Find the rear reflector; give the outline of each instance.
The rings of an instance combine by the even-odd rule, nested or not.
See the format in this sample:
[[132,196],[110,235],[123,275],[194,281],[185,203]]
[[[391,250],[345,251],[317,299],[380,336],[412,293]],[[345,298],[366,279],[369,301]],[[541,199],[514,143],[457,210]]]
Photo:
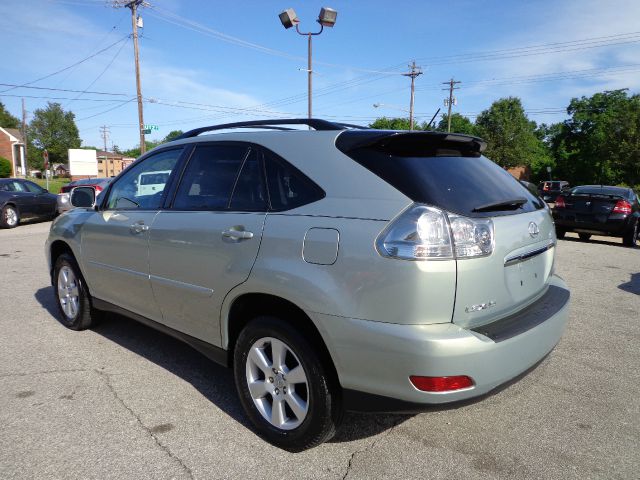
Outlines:
[[566,208],[566,206],[564,198],[562,196],[558,196],[556,200],[555,201],[555,208]]
[[473,380],[467,376],[462,375],[460,376],[448,376],[438,377],[416,376],[409,376],[411,382],[418,390],[430,392],[445,392],[459,390],[469,388],[474,385]]
[[628,214],[632,213],[632,207],[630,203],[624,200],[619,200],[612,211],[612,213],[615,213]]

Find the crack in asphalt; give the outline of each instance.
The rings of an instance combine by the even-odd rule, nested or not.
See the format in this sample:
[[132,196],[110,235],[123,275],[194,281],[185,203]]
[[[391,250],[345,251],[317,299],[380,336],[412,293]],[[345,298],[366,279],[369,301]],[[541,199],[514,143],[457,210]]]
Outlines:
[[108,373],[98,370],[94,370],[100,377],[104,379],[104,382],[113,395],[116,400],[134,417],[137,422],[163,451],[172,459],[176,461],[187,474],[190,478],[195,480],[193,473],[189,467],[183,462],[183,460],[173,453],[169,447],[161,443],[158,437],[154,434],[152,430],[143,423],[139,415],[135,413],[131,407],[129,407],[119,395],[112,384],[110,376]]
[[380,434],[380,436],[372,441],[368,446],[360,450],[357,450],[352,453],[349,459],[346,470],[341,479],[344,480],[347,478],[351,471],[353,461],[356,455],[360,454],[365,453],[371,450],[379,443],[391,434],[392,432],[404,419],[401,418],[394,421],[392,425],[384,434]]
[[36,375],[42,375],[58,373],[88,372],[88,369],[56,369],[52,370],[41,371],[31,372],[20,372],[4,373],[0,374],[0,378],[17,377],[29,376]]

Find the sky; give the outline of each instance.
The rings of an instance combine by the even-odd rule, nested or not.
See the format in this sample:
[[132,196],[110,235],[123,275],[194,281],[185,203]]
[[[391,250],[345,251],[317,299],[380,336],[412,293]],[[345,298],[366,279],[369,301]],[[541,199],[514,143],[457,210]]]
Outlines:
[[[454,110],[472,119],[499,97],[520,96],[528,116],[537,123],[563,121],[570,99],[605,90],[627,88],[633,93],[640,92],[640,2],[634,0],[534,0],[511,2],[495,0],[397,0],[393,2],[373,0],[237,0],[233,2],[194,0],[151,0],[139,11],[144,23],[139,44],[145,123],[159,126],[147,139],[160,139],[173,130],[253,119],[307,117],[307,40],[292,29],[284,30],[277,15],[286,8],[295,8],[303,33],[320,29],[316,19],[322,6],[338,10],[337,24],[313,38],[314,117],[365,125],[380,117],[409,116],[410,80],[404,75],[413,59],[424,73],[416,78],[415,113],[418,121],[429,121],[439,108],[444,114],[445,82],[452,78],[459,82]],[[74,113],[84,146],[104,146],[99,127],[109,126],[108,148],[129,149],[139,143],[131,16],[129,8],[115,8],[110,0],[1,0],[0,5],[0,42],[3,52],[0,68],[0,100],[13,115],[21,118],[21,98],[25,100],[28,120],[51,101]]]

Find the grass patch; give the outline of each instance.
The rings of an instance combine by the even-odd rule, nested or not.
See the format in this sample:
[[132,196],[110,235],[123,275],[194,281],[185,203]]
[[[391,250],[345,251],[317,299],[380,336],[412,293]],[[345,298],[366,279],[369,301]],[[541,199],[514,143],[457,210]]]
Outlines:
[[[62,186],[70,182],[70,179],[66,178],[55,178],[49,180],[49,191],[54,194],[59,194]],[[37,184],[43,188],[47,188],[46,185],[46,179],[28,178],[28,180],[32,181]]]

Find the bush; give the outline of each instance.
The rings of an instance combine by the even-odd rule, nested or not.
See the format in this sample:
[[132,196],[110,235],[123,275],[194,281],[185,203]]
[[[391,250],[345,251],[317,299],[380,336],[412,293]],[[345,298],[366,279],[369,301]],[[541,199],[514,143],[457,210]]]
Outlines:
[[0,178],[8,178],[10,177],[12,172],[11,163],[9,160],[3,157],[0,157]]

